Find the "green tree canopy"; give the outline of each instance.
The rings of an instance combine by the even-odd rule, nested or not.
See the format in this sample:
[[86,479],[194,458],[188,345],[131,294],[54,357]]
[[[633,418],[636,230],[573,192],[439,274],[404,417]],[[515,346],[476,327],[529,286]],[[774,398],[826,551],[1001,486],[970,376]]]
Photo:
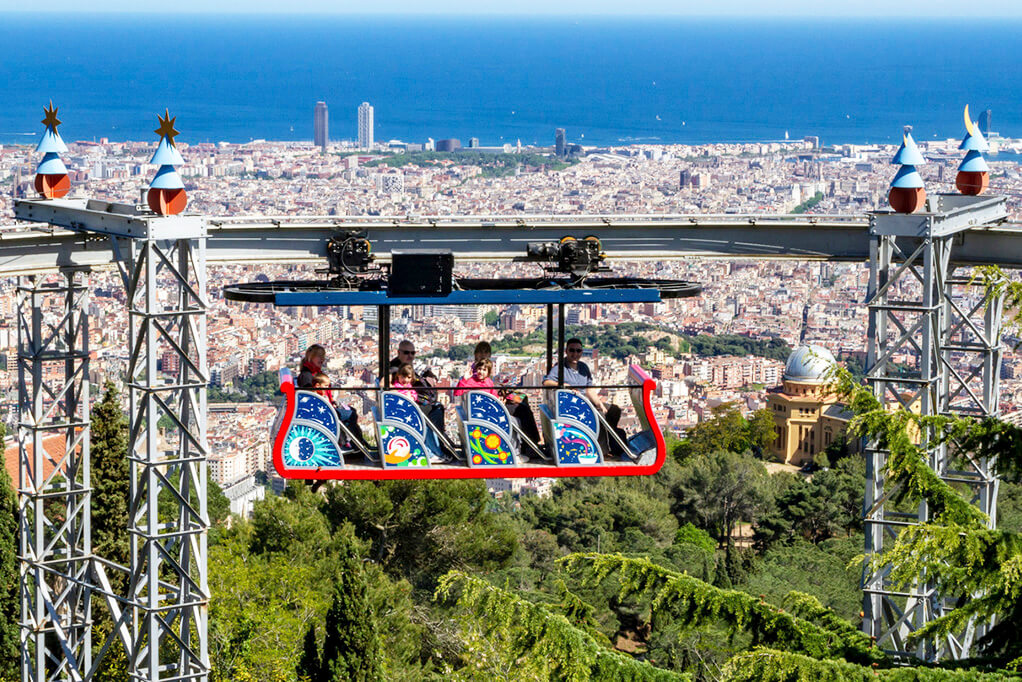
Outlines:
[[694,457],[685,469],[673,492],[674,496],[673,511],[680,521],[689,521],[710,533],[721,545],[730,545],[737,525],[741,521],[754,523],[770,501],[768,473],[762,463],[748,455],[721,450]]

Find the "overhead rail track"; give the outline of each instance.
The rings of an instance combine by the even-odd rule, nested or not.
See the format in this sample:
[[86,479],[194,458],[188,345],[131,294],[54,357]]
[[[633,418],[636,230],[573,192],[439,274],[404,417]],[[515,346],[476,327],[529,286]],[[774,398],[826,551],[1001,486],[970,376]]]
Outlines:
[[[295,217],[205,217],[208,263],[322,262],[326,258],[325,242],[335,232],[360,232],[372,242],[376,257],[386,260],[391,249],[414,247],[449,247],[460,260],[514,259],[524,252],[527,242],[560,239],[567,232],[598,235],[612,259],[677,259],[691,257],[768,258],[862,262],[869,261],[870,218],[866,215],[693,215],[364,217],[333,216]],[[0,232],[0,275],[34,274],[72,267],[101,267],[118,260],[104,234],[131,237],[141,223],[157,220],[137,206],[96,201],[96,200],[15,201],[16,218],[47,226]],[[953,261],[956,265],[994,264],[1009,268],[1022,267],[1022,225],[1004,224],[975,228],[956,234]],[[190,217],[176,217],[177,223]]]

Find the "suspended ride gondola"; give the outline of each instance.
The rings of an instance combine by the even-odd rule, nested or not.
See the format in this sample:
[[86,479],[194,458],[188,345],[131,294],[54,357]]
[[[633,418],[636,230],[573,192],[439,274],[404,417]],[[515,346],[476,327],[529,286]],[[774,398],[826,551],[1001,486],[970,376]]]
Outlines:
[[[650,402],[657,383],[639,365],[631,365],[626,385],[591,384],[594,389],[626,389],[640,429],[629,436],[614,427],[584,394],[564,383],[564,361],[565,342],[565,308],[572,305],[648,303],[700,294],[700,285],[685,281],[606,276],[605,256],[596,237],[566,237],[558,242],[529,243],[522,260],[545,263],[548,276],[533,278],[454,278],[450,251],[392,251],[390,265],[375,266],[370,243],[358,234],[341,234],[327,243],[328,277],[323,280],[256,282],[225,286],[226,300],[268,303],[277,306],[373,306],[377,310],[379,385],[356,387],[331,387],[331,391],[351,391],[370,397],[374,429],[373,444],[361,438],[339,416],[330,399],[315,390],[297,388],[291,370],[280,371],[280,389],[285,397],[270,431],[274,464],[278,474],[287,479],[373,480],[651,475],[660,469],[667,454],[664,438]],[[538,409],[543,442],[536,442],[509,411],[503,399],[484,390],[468,390],[452,401],[458,429],[452,437],[430,420],[414,399],[391,387],[390,316],[392,306],[457,305],[512,305],[546,306],[546,368],[560,367],[557,387],[513,386],[513,390],[542,389],[543,399]]]

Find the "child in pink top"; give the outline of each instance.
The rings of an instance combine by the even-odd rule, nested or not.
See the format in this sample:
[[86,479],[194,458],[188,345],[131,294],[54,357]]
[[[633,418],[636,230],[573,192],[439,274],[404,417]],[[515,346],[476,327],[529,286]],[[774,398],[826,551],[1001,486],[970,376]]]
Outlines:
[[459,382],[453,396],[457,397],[470,390],[483,390],[493,395],[497,395],[491,376],[493,364],[491,360],[487,359],[483,359],[473,363],[473,371],[471,377],[463,377]]
[[417,391],[412,388],[415,380],[414,371],[412,365],[408,363],[404,363],[398,368],[393,377],[392,388],[402,395],[404,395],[413,401],[417,401]]

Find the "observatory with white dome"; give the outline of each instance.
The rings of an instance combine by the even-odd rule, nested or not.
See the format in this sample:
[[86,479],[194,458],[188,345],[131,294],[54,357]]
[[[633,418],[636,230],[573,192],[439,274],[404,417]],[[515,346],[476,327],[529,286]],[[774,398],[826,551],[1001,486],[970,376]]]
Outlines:
[[789,464],[799,465],[812,461],[844,432],[851,414],[828,388],[832,370],[837,364],[833,354],[823,346],[806,344],[798,347],[788,356],[782,377],[782,385],[770,391],[767,397],[767,409],[771,411],[775,422],[775,439],[770,448],[775,458]]

